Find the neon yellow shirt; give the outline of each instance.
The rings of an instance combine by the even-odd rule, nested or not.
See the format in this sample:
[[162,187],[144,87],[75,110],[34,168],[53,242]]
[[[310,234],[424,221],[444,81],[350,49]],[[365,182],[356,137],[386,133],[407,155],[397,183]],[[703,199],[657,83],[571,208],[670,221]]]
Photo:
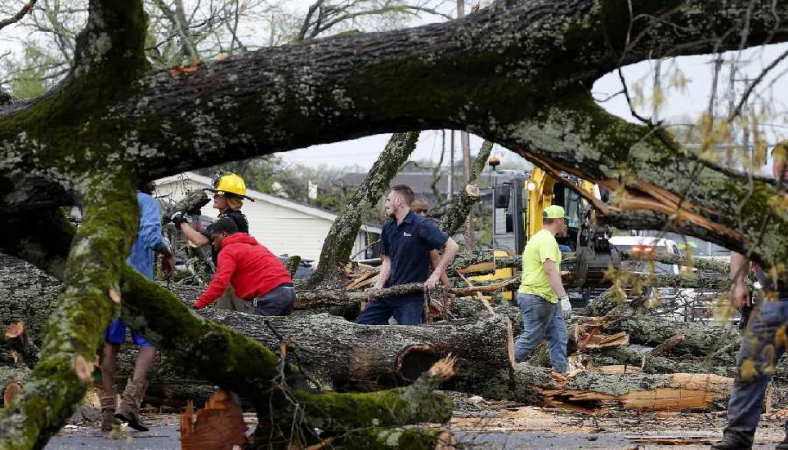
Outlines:
[[533,235],[526,245],[522,257],[522,275],[519,293],[537,295],[552,303],[557,303],[559,299],[551,286],[543,268],[543,263],[549,259],[555,262],[556,266],[559,271],[562,258],[560,250],[554,235],[550,232],[544,229]]

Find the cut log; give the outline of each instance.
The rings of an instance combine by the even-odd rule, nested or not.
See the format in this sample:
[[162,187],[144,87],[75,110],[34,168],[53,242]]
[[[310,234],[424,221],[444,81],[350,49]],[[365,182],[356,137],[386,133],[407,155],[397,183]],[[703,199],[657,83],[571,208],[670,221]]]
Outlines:
[[653,316],[633,314],[625,311],[624,315],[616,316],[607,316],[604,329],[606,333],[613,333],[624,332],[628,334],[632,343],[656,347],[674,336],[679,335],[684,337],[668,351],[673,355],[684,355],[707,356],[732,343],[736,348],[741,338],[739,330],[730,326],[722,327],[700,322],[680,322]]
[[613,347],[588,351],[587,356],[591,365],[598,366],[619,365],[640,368],[644,373],[655,374],[682,373],[708,373],[731,378],[735,372],[735,353],[717,353],[715,357],[700,357],[686,356],[678,358],[668,358],[664,356],[657,356],[648,351],[636,351],[629,347]]
[[658,411],[673,410],[721,410],[725,408],[732,384],[732,379],[709,374],[689,374],[681,373],[661,375],[630,374],[618,375],[585,370],[578,373],[572,373],[565,377],[559,374],[550,375],[548,370],[522,363],[515,366],[515,379],[516,391],[524,398],[529,398],[537,404],[545,406],[590,411],[603,409],[613,405],[630,409]]
[[417,326],[379,326],[357,325],[335,316],[324,314],[295,317],[261,317],[220,310],[208,310],[200,314],[250,337],[273,349],[279,349],[279,340],[265,321],[270,321],[271,326],[287,341],[295,344],[297,363],[315,378],[341,390],[375,390],[388,386],[406,384],[414,380],[438,360],[450,354],[457,356],[456,367],[457,374],[449,383],[450,388],[473,393],[476,385],[489,384],[490,379],[504,380],[513,363],[513,342],[511,324],[505,316],[497,315]]

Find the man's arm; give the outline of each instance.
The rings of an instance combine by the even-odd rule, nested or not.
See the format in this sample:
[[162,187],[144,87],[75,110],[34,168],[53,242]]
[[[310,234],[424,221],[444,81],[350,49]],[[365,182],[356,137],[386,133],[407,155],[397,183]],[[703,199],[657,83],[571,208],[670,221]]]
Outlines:
[[204,235],[200,232],[196,230],[189,224],[184,222],[180,225],[180,229],[183,233],[187,240],[192,243],[195,247],[200,248],[210,244],[210,240]]
[[379,272],[378,279],[374,286],[374,289],[382,289],[388,280],[390,276],[391,268],[391,260],[390,256],[386,255],[381,255],[382,263],[381,267]]
[[546,259],[543,263],[543,269],[551,287],[556,294],[560,298],[564,297],[567,295],[562,282],[561,278],[560,273],[555,262],[550,259]]
[[[431,250],[430,253],[430,265],[433,270],[439,265],[441,254],[436,250]],[[446,273],[444,269],[444,271],[441,275],[440,280],[443,284],[443,285],[447,287],[451,287],[450,282]]]
[[425,287],[429,290],[433,289],[437,286],[438,282],[441,278],[441,274],[445,276],[445,269],[454,259],[459,250],[459,246],[452,238],[448,238],[443,248],[443,254],[430,276],[425,283]]
[[225,250],[219,253],[218,270],[205,292],[198,298],[195,304],[195,308],[200,309],[210,305],[223,295],[227,287],[236,268],[235,256]]
[[740,310],[744,307],[752,304],[750,293],[746,280],[750,265],[750,261],[745,256],[735,252],[731,252],[730,269],[730,276],[732,283],[730,294],[730,300],[735,307]]

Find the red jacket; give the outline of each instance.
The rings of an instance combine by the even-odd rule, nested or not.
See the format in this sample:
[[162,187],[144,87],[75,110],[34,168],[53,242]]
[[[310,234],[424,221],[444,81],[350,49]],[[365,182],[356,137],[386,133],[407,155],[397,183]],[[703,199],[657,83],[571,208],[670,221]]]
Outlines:
[[197,300],[196,307],[201,308],[208,306],[221,296],[229,283],[234,287],[236,296],[248,300],[264,296],[273,289],[284,283],[292,283],[291,276],[279,259],[247,233],[237,232],[223,239],[218,257],[218,265],[217,272],[206,290]]

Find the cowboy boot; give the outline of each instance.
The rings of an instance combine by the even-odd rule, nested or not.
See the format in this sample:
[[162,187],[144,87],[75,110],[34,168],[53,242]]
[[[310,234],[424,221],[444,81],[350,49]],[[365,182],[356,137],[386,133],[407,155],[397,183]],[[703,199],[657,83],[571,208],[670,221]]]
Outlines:
[[145,392],[146,382],[135,382],[129,379],[122,395],[120,407],[115,414],[115,417],[127,423],[132,428],[139,431],[148,431],[149,429],[141,423],[141,419],[139,413],[139,408]]
[[115,416],[116,406],[116,398],[114,394],[110,395],[105,395],[100,398],[101,412],[102,417],[101,428],[102,431],[107,432],[112,431],[114,425],[116,425],[120,423]]

